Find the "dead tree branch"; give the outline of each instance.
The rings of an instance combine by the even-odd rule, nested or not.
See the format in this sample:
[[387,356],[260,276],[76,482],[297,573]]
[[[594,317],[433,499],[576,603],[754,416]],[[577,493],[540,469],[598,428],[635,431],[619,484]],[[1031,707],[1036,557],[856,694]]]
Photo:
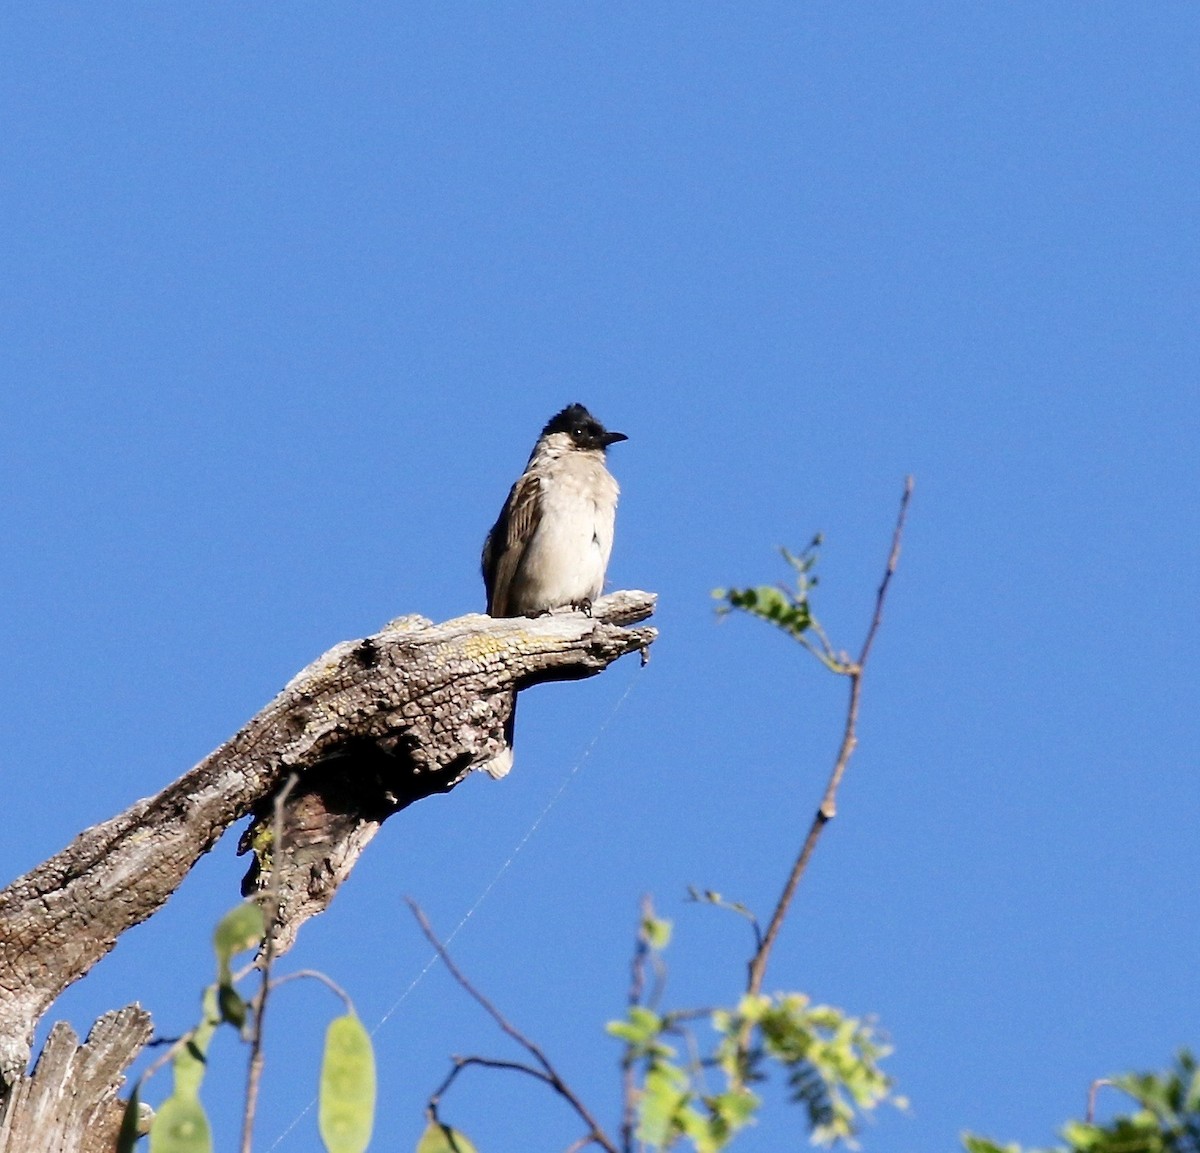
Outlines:
[[[277,956],[287,951],[304,921],[324,910],[384,820],[417,800],[448,791],[501,751],[516,692],[538,683],[586,678],[602,671],[623,654],[646,651],[657,635],[653,628],[628,628],[652,615],[655,597],[643,592],[621,592],[597,600],[591,618],[574,611],[533,619],[496,619],[474,614],[436,625],[422,617],[401,617],[370,637],[339,644],[307,667],[235,735],[162,792],[83,832],[65,849],[0,891],[0,1153],[82,1149],[63,1136],[90,1108],[44,1132],[37,1146],[19,1141],[39,1073],[26,1077],[34,1027],[60,993],[110,951],[122,933],[152,915],[232,823],[251,814],[255,821],[242,843],[257,853],[251,888],[278,895],[272,947]],[[115,1092],[123,1070],[146,1040],[141,1031],[125,1029],[126,1052],[101,1067]],[[272,852],[270,831],[275,796],[294,772],[300,779],[283,808],[282,851]],[[91,1061],[90,1045],[77,1049],[76,1064]],[[39,1071],[52,1053],[48,1043]]]
[[32,1074],[17,1081],[6,1101],[0,1123],[0,1149],[17,1153],[77,1153],[110,1153],[114,1149],[124,1110],[117,1098],[125,1070],[153,1033],[149,1014],[135,1005],[103,1015],[95,1024],[82,1047],[70,1025],[60,1021],[53,1027]]

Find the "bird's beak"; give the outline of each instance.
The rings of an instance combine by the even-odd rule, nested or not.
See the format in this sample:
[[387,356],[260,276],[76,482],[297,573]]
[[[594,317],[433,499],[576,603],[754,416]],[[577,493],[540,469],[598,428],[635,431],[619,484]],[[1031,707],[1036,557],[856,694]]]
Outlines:
[[628,440],[628,436],[622,433],[609,431],[604,433],[602,440],[605,448],[615,443]]

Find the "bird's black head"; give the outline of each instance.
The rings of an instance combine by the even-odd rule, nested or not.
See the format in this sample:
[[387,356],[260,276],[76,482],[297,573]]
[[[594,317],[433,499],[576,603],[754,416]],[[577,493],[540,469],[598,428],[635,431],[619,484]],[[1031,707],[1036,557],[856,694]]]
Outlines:
[[576,447],[583,449],[603,449],[612,444],[629,439],[622,433],[609,431],[580,404],[571,404],[555,415],[546,425],[542,432],[543,437],[556,433],[565,433],[570,436]]

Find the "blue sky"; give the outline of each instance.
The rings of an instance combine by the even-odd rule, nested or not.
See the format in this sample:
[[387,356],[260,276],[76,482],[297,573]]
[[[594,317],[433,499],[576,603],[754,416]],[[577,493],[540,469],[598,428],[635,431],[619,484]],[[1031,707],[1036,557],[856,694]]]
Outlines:
[[[482,608],[478,547],[544,420],[577,399],[631,438],[610,454],[623,491],[610,583],[659,592],[661,638],[646,670],[629,659],[595,681],[535,689],[522,698],[515,773],[500,784],[478,778],[389,822],[328,914],[307,926],[284,967],[321,967],[348,990],[376,1035],[382,1073],[377,1149],[411,1149],[450,1052],[508,1053],[492,1028],[436,968],[418,981],[430,953],[402,906],[409,893],[448,934],[460,963],[617,1127],[616,1047],[601,1026],[620,1013],[639,894],[676,921],[671,994],[680,1005],[733,998],[748,948],[742,925],[682,900],[688,883],[712,887],[767,914],[819,796],[837,740],[845,690],[761,625],[713,620],[709,589],[784,576],[773,549],[825,532],[818,611],[840,647],[860,643],[906,472],[918,479],[902,564],[866,687],[860,749],[767,980],[879,1018],[897,1046],[891,1067],[914,1109],[870,1126],[864,1147],[882,1152],[955,1148],[960,1130],[1047,1144],[1098,1075],[1165,1065],[1176,1046],[1200,1044],[1200,906],[1195,885],[1198,748],[1200,154],[1195,4],[532,4],[517,5],[44,4],[1,15],[0,582],[0,772],[7,816],[0,870],[9,879],[200,760],[322,650],[408,612],[444,619]],[[139,998],[169,1035],[194,1020],[212,923],[236,898],[242,867],[226,837],[160,915],[137,930],[57,1007],[82,1030],[103,1009]],[[337,1007],[326,992],[292,985],[273,1002],[258,1150],[318,1148],[310,1101],[320,1032]],[[564,1148],[578,1133],[566,1111],[525,1083],[481,1076],[460,1081],[444,1110],[484,1151]],[[242,1056],[227,1044],[209,1085],[220,1148],[233,1147]],[[800,1115],[778,1109],[736,1147],[754,1153],[798,1144]]]

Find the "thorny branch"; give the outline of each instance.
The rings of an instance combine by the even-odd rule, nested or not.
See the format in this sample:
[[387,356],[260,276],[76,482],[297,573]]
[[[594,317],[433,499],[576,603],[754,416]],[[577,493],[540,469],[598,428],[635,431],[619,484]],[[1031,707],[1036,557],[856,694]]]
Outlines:
[[576,1093],[565,1082],[539,1046],[524,1035],[503,1016],[493,1003],[475,988],[457,966],[432,928],[422,909],[409,897],[406,902],[424,934],[454,979],[484,1010],[505,1034],[530,1054],[537,1066],[516,1062],[506,1062],[477,1057],[455,1058],[452,1072],[430,1098],[428,1108],[431,1120],[438,1124],[437,1108],[441,1097],[463,1068],[469,1065],[503,1068],[523,1072],[545,1083],[564,1099],[588,1128],[586,1142],[598,1145],[608,1153],[619,1153],[617,1148]]
[[904,525],[914,486],[914,478],[910,475],[906,479],[885,571],[876,595],[874,613],[858,658],[839,670],[849,677],[850,689],[846,720],[838,753],[820,805],[815,815],[804,843],[796,859],[763,937],[748,967],[747,993],[755,996],[761,992],[771,952],[812,854],[825,827],[836,815],[836,795],[842,779],[857,744],[857,724],[860,705],[862,681],[875,639],[881,625],[887,593],[899,561]]

